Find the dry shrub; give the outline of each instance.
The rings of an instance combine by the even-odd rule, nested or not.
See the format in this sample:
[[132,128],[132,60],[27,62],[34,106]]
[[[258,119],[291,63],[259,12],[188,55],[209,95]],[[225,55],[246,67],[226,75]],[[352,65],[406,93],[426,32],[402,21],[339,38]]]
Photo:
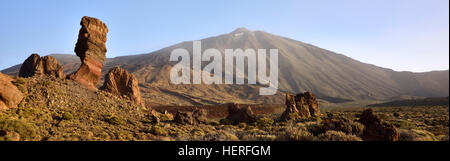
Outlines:
[[264,130],[271,130],[272,128],[272,126],[274,122],[274,120],[266,117],[265,117],[263,118],[262,118],[258,120],[257,119],[256,125],[259,129]]
[[170,134],[162,127],[157,125],[153,126],[152,127],[150,130],[150,134],[151,133],[155,135],[166,136]]
[[[293,123],[288,123],[288,125],[277,133],[277,140],[284,141],[312,141],[316,140],[314,135],[310,132],[306,130],[308,125],[302,124],[304,123],[299,123],[300,126],[294,126]],[[313,125],[317,125],[315,124],[312,124],[309,126]]]
[[247,126],[247,124],[243,122],[241,123],[239,123],[238,126],[240,128],[246,128]]
[[243,136],[241,140],[242,141],[273,141],[277,139],[277,136],[273,135],[255,135],[249,134],[244,136]]
[[322,128],[320,133],[326,133],[326,132],[331,130],[334,131],[339,131],[344,132],[344,133],[358,136],[362,136],[364,129],[364,125],[360,124],[362,123],[352,121],[344,118],[339,118],[341,119],[328,119],[323,121],[322,124]]
[[400,135],[399,141],[438,141],[437,137],[432,133],[428,131],[424,130],[410,129],[412,130],[399,129]]
[[318,137],[319,141],[362,141],[362,139],[361,138],[354,135],[349,135],[341,131],[336,131],[330,130],[324,133],[319,135]]
[[215,133],[211,133],[204,136],[203,140],[208,141],[239,141],[239,138],[234,134],[230,132],[223,130],[219,130]]
[[30,140],[35,138],[37,134],[36,135],[36,130],[35,126],[32,125],[27,123],[22,120],[2,120],[4,121],[0,121],[0,131],[10,132],[14,132],[20,135],[20,139],[23,140]]

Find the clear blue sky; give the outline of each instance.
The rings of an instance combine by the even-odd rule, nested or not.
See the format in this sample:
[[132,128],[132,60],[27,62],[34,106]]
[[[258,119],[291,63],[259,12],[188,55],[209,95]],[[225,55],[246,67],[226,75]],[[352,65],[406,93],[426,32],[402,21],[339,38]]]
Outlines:
[[55,53],[63,53],[72,54],[77,39],[80,18],[85,15],[99,18],[107,24],[110,30],[107,41],[108,57],[146,53],[183,41],[195,40],[230,32],[239,27],[245,27],[251,30],[261,30],[301,41],[343,54],[363,62],[400,71],[413,71],[420,72],[424,71],[449,69],[449,0],[289,0],[189,0],[140,0],[0,0],[0,56],[0,70],[21,63],[32,53],[38,53],[44,55]]

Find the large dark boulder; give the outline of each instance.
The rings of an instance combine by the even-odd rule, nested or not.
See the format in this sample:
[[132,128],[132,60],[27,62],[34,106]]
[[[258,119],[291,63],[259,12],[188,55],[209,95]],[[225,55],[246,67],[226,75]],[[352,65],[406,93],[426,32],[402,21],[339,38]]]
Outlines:
[[396,127],[393,125],[386,123],[385,123],[380,119],[378,115],[375,114],[373,109],[368,109],[362,112],[359,120],[358,121],[362,123],[365,126],[363,134],[363,139],[367,141],[398,141],[400,135]]

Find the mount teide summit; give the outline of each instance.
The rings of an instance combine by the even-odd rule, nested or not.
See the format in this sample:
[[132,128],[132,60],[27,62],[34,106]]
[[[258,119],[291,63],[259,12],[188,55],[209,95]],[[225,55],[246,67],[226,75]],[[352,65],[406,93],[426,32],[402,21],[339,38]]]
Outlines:
[[[219,49],[223,54],[225,49],[249,48],[258,49],[279,49],[279,91],[296,93],[311,91],[320,98],[332,102],[338,102],[348,100],[385,100],[402,95],[429,97],[444,96],[449,96],[449,71],[437,71],[421,73],[399,72],[360,62],[351,58],[306,43],[260,31],[251,31],[244,28],[240,28],[230,33],[201,40],[202,51],[211,48]],[[139,80],[144,99],[155,104],[165,105],[186,104],[213,104],[229,102],[248,103],[282,103],[285,96],[281,93],[274,96],[259,96],[258,89],[262,86],[258,85],[178,85],[170,84],[170,69],[176,62],[169,62],[170,53],[176,48],[185,48],[192,54],[192,41],[187,41],[147,54],[118,57],[106,60],[102,75],[112,67],[119,66],[133,73]],[[79,62],[75,55],[71,56],[65,55],[53,55],[64,67],[66,74],[76,70],[79,66],[74,62]],[[17,74],[20,65],[2,71],[11,75]],[[204,61],[203,66],[209,63]]]

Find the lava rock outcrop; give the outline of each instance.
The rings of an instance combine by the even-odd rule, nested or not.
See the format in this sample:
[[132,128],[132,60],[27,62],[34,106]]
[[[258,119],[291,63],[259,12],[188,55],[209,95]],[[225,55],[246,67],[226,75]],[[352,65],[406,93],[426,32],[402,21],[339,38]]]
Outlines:
[[33,54],[27,58],[23,63],[20,69],[19,73],[19,77],[23,77],[25,78],[29,77],[46,75],[51,76],[58,78],[65,78],[65,73],[64,75],[63,67],[55,58],[51,56],[47,56],[41,57],[37,54]]
[[138,81],[133,74],[131,74],[127,71],[119,67],[113,67],[108,73],[105,77],[105,81],[103,87],[102,85],[101,90],[102,90],[112,93],[121,97],[127,97],[133,101],[134,101],[140,104],[144,107],[146,106],[141,98],[141,95],[138,82]]
[[174,118],[174,122],[178,124],[189,125],[193,125],[206,124],[207,122],[207,111],[204,109],[196,109],[191,112],[187,111],[178,111]]
[[227,103],[228,111],[228,115],[226,119],[228,120],[233,124],[237,124],[242,122],[247,123],[252,123],[257,121],[256,116],[253,112],[250,106],[241,105],[233,103],[229,103],[228,105]]
[[378,115],[375,114],[373,109],[368,109],[364,111],[363,112],[360,116],[359,122],[360,122],[365,126],[363,134],[363,139],[367,141],[398,141],[400,135],[396,127],[395,126],[384,122],[380,119]]
[[281,119],[285,121],[290,120],[299,120],[312,117],[316,117],[320,116],[320,111],[316,97],[310,92],[304,92],[306,93],[301,93],[294,96],[294,95],[287,93],[286,95],[286,99],[285,103],[286,105],[286,109],[284,113],[282,114]]

